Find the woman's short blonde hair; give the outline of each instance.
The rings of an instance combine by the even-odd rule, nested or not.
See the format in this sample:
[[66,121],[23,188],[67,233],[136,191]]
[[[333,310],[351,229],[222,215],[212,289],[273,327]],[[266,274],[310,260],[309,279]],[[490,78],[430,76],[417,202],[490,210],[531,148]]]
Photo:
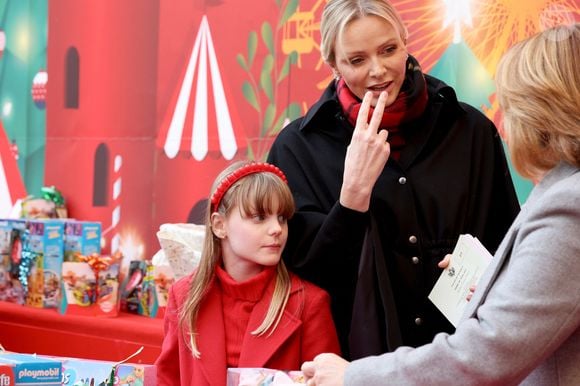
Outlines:
[[399,14],[390,3],[384,0],[329,0],[322,13],[320,29],[321,33],[321,53],[323,60],[331,66],[335,66],[335,43],[339,39],[342,32],[350,22],[359,18],[373,15],[384,19],[399,31],[402,42],[406,44],[408,35],[408,31]]
[[526,178],[536,179],[555,166],[562,160],[580,167],[580,66],[580,24],[555,27],[533,36],[511,47],[501,59],[496,72],[497,95],[500,107],[504,115],[503,122],[512,163],[518,172]]

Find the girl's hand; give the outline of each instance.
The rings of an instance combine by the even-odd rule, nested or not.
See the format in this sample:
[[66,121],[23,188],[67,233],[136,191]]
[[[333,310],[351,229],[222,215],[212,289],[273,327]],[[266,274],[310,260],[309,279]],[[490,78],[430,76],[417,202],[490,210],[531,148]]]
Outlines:
[[343,183],[340,195],[340,203],[345,207],[365,213],[369,207],[372,190],[390,155],[390,145],[387,141],[388,131],[379,129],[388,95],[384,90],[379,97],[370,121],[368,123],[368,115],[372,98],[371,91],[365,94],[357,119],[350,144],[347,149],[343,179]]

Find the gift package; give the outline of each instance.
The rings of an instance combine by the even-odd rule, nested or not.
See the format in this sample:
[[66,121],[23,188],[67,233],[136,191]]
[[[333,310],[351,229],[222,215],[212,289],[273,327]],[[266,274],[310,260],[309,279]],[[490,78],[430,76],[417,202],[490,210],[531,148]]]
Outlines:
[[59,361],[30,354],[24,354],[4,352],[0,352],[0,386],[41,385],[61,385],[61,377],[62,366]]
[[306,380],[304,374],[300,371],[286,371],[264,368],[227,368],[227,386],[273,386],[306,385]]
[[20,280],[21,275],[20,268],[22,245],[22,236],[26,229],[26,223],[24,220],[12,219],[2,219],[0,222],[0,301],[4,301],[21,304],[25,304],[25,294],[23,286]]
[[173,270],[168,266],[157,266],[148,261],[130,261],[128,274],[123,283],[121,293],[121,310],[146,316],[156,318],[163,318],[167,304],[169,287],[174,283]]
[[63,277],[62,284],[62,296],[59,309],[60,313],[93,316],[117,316],[119,311],[118,303],[119,297],[119,279],[120,257],[103,256],[95,254],[89,256],[77,255],[76,259],[82,261],[64,262],[62,266]]
[[71,220],[66,220],[64,227],[64,262],[70,262],[75,261],[77,254],[85,255],[100,254],[101,250],[101,241],[102,227],[100,222],[95,222]]
[[22,241],[20,272],[29,269],[28,278],[20,277],[21,281],[28,281],[25,285],[27,290],[26,305],[42,308],[58,308],[60,297],[60,285],[64,251],[63,246],[64,222],[60,220],[39,219],[39,220],[26,220],[27,239]]
[[58,360],[62,363],[62,386],[154,386],[156,383],[156,367],[151,365],[127,363],[117,364],[113,362],[83,359],[60,357],[51,357]]

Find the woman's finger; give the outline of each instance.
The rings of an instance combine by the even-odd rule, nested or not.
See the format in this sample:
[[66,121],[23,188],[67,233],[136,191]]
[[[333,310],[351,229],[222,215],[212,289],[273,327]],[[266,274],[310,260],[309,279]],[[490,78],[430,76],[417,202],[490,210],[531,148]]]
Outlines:
[[377,131],[381,124],[388,94],[386,91],[382,91],[380,94],[376,104],[369,124],[369,128],[373,128],[373,132]]
[[365,94],[358,114],[356,123],[355,130],[363,130],[367,128],[368,120],[368,115],[372,98],[372,92],[369,91]]

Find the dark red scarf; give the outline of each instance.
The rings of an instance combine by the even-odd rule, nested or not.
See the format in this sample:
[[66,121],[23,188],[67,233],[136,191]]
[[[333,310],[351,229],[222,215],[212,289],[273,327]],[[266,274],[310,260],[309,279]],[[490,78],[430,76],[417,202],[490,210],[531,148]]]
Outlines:
[[[397,160],[399,159],[400,151],[404,145],[405,141],[400,132],[399,128],[402,123],[418,118],[424,112],[428,99],[426,82],[419,64],[415,58],[409,55],[407,62],[407,68],[404,81],[400,91],[395,101],[389,106],[384,111],[380,129],[387,129],[389,132],[388,138],[391,148],[391,156]],[[339,78],[336,86],[338,99],[346,117],[353,126],[356,126],[356,121],[362,102],[346,85],[343,78]],[[371,106],[369,114],[369,120],[374,110]]]

